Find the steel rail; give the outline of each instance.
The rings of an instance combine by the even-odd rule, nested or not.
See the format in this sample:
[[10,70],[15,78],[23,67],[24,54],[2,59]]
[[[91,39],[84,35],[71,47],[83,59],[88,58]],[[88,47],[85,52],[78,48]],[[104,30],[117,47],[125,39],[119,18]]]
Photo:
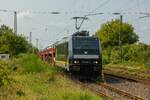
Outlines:
[[99,83],[97,84],[105,88],[115,92],[119,94],[124,96],[125,97],[129,97],[130,99],[137,100],[144,100],[142,97],[136,96],[129,93],[125,91],[121,90],[117,88],[115,88],[105,83]]
[[108,95],[104,93],[94,89],[93,88],[88,86],[89,85],[84,85],[83,83],[78,81],[77,83],[84,87],[85,88],[86,88],[94,92],[98,95],[104,98],[106,98],[106,100],[115,100],[112,96],[108,96]]
[[116,77],[126,79],[126,80],[130,80],[141,83],[145,85],[146,85],[150,86],[150,80],[146,79],[143,79],[130,76],[126,75],[116,74],[112,72],[105,70],[103,70],[103,72],[104,74]]

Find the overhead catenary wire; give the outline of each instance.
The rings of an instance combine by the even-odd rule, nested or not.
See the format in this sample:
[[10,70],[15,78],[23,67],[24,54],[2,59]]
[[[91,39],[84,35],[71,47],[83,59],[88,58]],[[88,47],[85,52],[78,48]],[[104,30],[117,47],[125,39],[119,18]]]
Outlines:
[[[96,11],[103,6],[109,3],[111,1],[109,0],[106,1],[101,4],[99,4],[101,5],[97,7],[93,10],[84,16],[96,15],[103,14],[111,14],[114,12],[108,12],[102,13],[104,12],[98,13],[91,13],[95,11]],[[28,12],[34,14],[43,14],[41,15],[45,14],[49,14],[53,13],[56,14],[57,12],[43,11],[36,11],[22,10],[17,10],[18,13],[24,12]],[[141,14],[145,14],[148,15],[145,13],[150,13],[148,12],[121,12],[121,14],[127,14],[132,15],[139,14],[143,15]],[[78,12],[60,12],[60,14],[67,14],[78,13],[82,13],[80,11]],[[12,10],[0,9],[0,12],[13,12],[16,10]],[[79,26],[81,26],[83,22],[81,22],[81,25]],[[86,13],[88,12],[83,12]]]
[[[102,7],[107,6],[107,4],[112,0],[105,0],[105,1],[103,0],[103,2],[97,6],[97,7],[90,11],[79,11],[81,10],[73,11],[61,11],[60,14],[68,15],[71,14],[75,14],[80,13],[78,14],[82,13],[84,15],[88,14],[92,11],[95,11],[92,13],[94,16],[94,13],[100,13],[98,12],[105,14],[105,15],[108,14],[106,15],[114,13],[112,12],[100,12]],[[41,14],[42,16],[44,15],[48,16],[47,15],[51,14],[50,12],[52,11],[44,10],[39,10],[41,11],[36,10],[30,11],[32,10],[28,10],[24,9],[26,10],[17,10],[18,13],[27,12],[34,14]],[[43,30],[45,29],[46,31],[47,26],[49,29],[49,26],[45,25],[47,24],[41,20],[40,24],[41,25],[36,27],[41,27],[36,29],[33,31],[37,30],[38,30],[38,31],[43,29]],[[122,14],[135,15],[139,15],[139,14],[147,16],[145,14],[141,13],[138,11],[135,12],[135,11],[131,12],[122,12]],[[4,9],[0,10],[1,13],[1,11],[4,12],[12,12],[16,10],[4,10],[6,9],[2,10]],[[69,25],[65,25],[66,28],[67,26],[66,30],[64,29],[66,31],[68,27],[68,26],[72,25],[69,23],[70,19],[68,22],[66,21],[64,21],[68,23],[64,23],[66,24],[70,24]],[[149,0],[145,0],[142,2],[142,0],[140,0],[141,2],[139,3],[142,3],[149,2]],[[148,13],[150,12],[146,12],[144,13]],[[137,17],[139,16],[135,16],[133,17]],[[56,24],[58,24],[57,21]],[[75,1],[77,0],[72,0]],[[129,4],[131,3],[130,1]],[[35,19],[34,21],[36,21]],[[42,24],[43,22],[43,26]],[[37,25],[39,25],[38,23]],[[62,27],[64,27],[63,25]],[[70,31],[70,28],[69,29]]]
[[[75,28],[79,30],[84,22],[86,19],[87,21],[87,16],[98,15],[99,14],[103,14],[101,13],[96,13],[98,14],[94,13],[96,14],[92,14],[100,8],[109,3],[111,0],[108,0],[104,2],[90,12],[87,14],[83,16],[85,17],[83,17],[81,22],[78,28],[77,27]],[[77,21],[77,19],[75,20]],[[76,23],[77,23],[78,22],[76,22]]]
[[89,14],[93,13],[104,6],[108,4],[111,0],[106,0],[106,1],[102,3],[97,7],[90,12]]
[[[36,11],[22,10],[14,10],[0,9],[0,12],[15,12],[19,13],[26,12],[33,14],[43,14],[41,15],[48,14],[66,14],[79,13],[87,13],[83,16],[93,15],[97,15],[101,13],[106,14],[111,14],[116,12],[98,12],[100,11],[92,12],[93,11],[89,12],[84,11],[86,12],[80,11],[76,12],[78,11],[72,12],[74,11],[68,12],[66,11],[62,12],[57,11],[59,12],[55,11]],[[150,12],[146,12],[140,11],[141,12],[137,11],[129,12],[127,11],[123,11],[125,12],[117,12],[119,13],[132,15],[130,14],[139,14],[146,13],[150,13]]]

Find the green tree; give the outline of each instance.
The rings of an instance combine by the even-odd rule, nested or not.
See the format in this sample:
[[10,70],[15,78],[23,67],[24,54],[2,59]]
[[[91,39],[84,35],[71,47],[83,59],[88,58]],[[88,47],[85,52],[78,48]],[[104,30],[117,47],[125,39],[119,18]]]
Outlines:
[[96,33],[96,35],[101,41],[103,47],[116,46],[120,45],[119,44],[119,35],[120,33],[120,37],[121,43],[122,45],[127,44],[132,44],[138,41],[139,37],[138,36],[134,31],[134,30],[133,26],[127,23],[123,23],[121,24],[120,20],[116,19],[117,20],[113,20],[109,22],[104,23],[101,27]]
[[25,53],[29,51],[31,51],[32,45],[28,43],[28,42],[25,37],[22,37],[24,36],[14,34],[12,29],[4,25],[3,24],[0,28],[0,53],[9,53],[11,55],[16,55],[20,53]]

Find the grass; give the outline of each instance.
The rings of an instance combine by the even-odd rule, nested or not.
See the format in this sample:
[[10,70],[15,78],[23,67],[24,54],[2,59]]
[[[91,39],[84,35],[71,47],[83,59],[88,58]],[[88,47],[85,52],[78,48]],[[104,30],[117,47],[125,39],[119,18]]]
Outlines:
[[86,91],[82,91],[79,86],[70,81],[71,80],[65,79],[66,78],[60,76],[54,75],[54,80],[51,80],[51,78],[48,74],[42,73],[44,74],[39,74],[40,73],[36,74],[24,75],[19,76],[15,76],[15,80],[17,80],[17,82],[12,86],[17,89],[14,95],[18,95],[16,97],[16,99],[23,100],[37,100],[35,99],[44,100],[99,100],[99,97],[85,90]]
[[134,64],[123,63],[121,64],[109,64],[104,66],[104,69],[107,70],[112,71],[110,72],[116,73],[122,75],[127,75],[136,77],[141,78],[150,79],[150,73],[149,75],[150,71],[150,66],[145,66],[144,64],[142,65],[136,64],[132,63]]
[[28,55],[24,54],[20,55],[21,59],[17,59],[17,64],[18,62],[19,66],[23,68],[22,70],[25,72],[31,73],[40,72],[45,72],[58,71],[56,69],[50,68],[49,69],[49,65],[44,63],[45,62],[41,61],[41,59],[35,55],[33,54]]
[[59,68],[53,67],[49,65],[44,63],[36,56],[31,54],[25,55],[23,54],[18,58],[14,60],[12,60],[14,65],[18,68],[14,72],[9,75],[13,81],[9,85],[0,87],[0,100],[101,100],[102,98],[87,90],[82,90],[80,86],[76,84],[72,81],[64,77],[63,77],[59,74],[58,74],[60,70]]
[[12,66],[8,65],[11,63],[8,61],[0,61],[0,87],[3,86],[7,85],[7,83],[8,85],[10,81],[10,77],[7,75],[11,74],[12,68]]

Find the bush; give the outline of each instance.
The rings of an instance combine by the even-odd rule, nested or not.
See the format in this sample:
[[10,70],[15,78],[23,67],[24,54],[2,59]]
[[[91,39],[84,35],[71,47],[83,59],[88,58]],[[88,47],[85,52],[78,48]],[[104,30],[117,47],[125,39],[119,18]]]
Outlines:
[[7,62],[4,62],[0,61],[0,86],[7,85],[10,81],[9,77],[7,76],[11,73],[11,69]]
[[26,72],[30,73],[31,71],[31,73],[36,72],[52,72],[54,68],[55,67],[51,67],[50,69],[49,65],[44,63],[37,55],[33,54],[20,54],[18,57],[18,62],[23,69],[25,73]]
[[108,59],[107,51],[105,50],[104,49],[102,57],[103,59],[102,58],[103,64],[107,64],[110,63]]
[[32,46],[33,45],[26,40],[26,39],[27,38],[22,35],[14,34],[12,29],[10,27],[3,25],[0,27],[0,53],[8,53],[12,56],[15,56],[21,53],[33,52],[37,53],[35,52],[38,52],[38,49]]
[[150,47],[149,45],[144,53],[145,57],[144,55],[144,64],[146,68],[150,69]]
[[[111,63],[115,64],[120,63],[126,63],[126,62],[131,63],[137,63],[141,65],[145,64],[147,67],[147,65],[150,66],[150,47],[149,45],[141,44],[134,44],[130,45],[125,45],[121,47],[121,50],[118,46],[112,47],[109,51],[109,53],[107,49],[103,50],[103,62],[104,64]],[[121,56],[122,58],[122,62],[121,61]],[[121,55],[121,51],[122,49],[122,53]]]

